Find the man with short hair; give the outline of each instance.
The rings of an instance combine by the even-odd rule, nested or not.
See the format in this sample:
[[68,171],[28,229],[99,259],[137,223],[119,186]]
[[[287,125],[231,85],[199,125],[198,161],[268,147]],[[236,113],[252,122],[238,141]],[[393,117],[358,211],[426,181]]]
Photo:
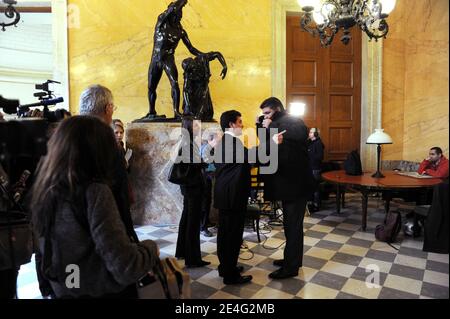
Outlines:
[[281,201],[283,210],[283,223],[286,242],[284,253],[284,259],[274,261],[274,265],[282,267],[268,275],[273,279],[281,279],[298,276],[298,269],[302,266],[304,237],[303,230],[303,221],[308,198],[313,188],[313,179],[307,152],[307,145],[308,131],[306,126],[300,118],[290,116],[284,109],[283,105],[279,99],[272,97],[265,100],[260,107],[264,116],[262,126],[267,129],[275,128],[281,131],[285,131],[283,143],[278,148],[278,171],[271,175],[264,175],[264,200]]
[[418,170],[418,174],[427,175],[435,177],[445,179],[443,178],[448,178],[449,174],[449,162],[447,158],[443,154],[443,150],[439,147],[434,147],[429,150],[429,155],[426,159],[422,161]]
[[101,85],[97,84],[88,87],[83,91],[80,97],[79,107],[79,111],[80,115],[85,115],[96,116],[110,126],[112,124],[113,114],[115,109],[112,92],[107,88]]
[[[214,192],[214,207],[219,210],[219,222],[217,238],[217,248],[219,261],[220,263],[218,269],[219,275],[223,277],[224,284],[242,284],[252,281],[252,275],[244,276],[240,275],[244,268],[237,266],[238,258],[242,241],[245,219],[246,207],[250,193],[250,164],[244,160],[238,161],[237,158],[240,150],[247,152],[242,143],[238,138],[242,133],[243,125],[241,115],[238,111],[232,110],[222,113],[220,120],[220,124],[224,134],[216,146],[216,157],[218,152],[220,152],[220,161],[216,161],[216,182]],[[232,145],[232,150],[226,148]],[[231,153],[232,158],[228,158]]]
[[[217,245],[218,255],[220,263],[219,268],[219,275],[223,277],[224,284],[242,284],[252,281],[252,276],[243,276],[239,274],[244,270],[237,265],[243,234],[246,211],[251,188],[251,170],[249,155],[249,150],[244,146],[239,138],[242,134],[243,126],[241,115],[238,111],[232,110],[222,113],[220,120],[220,124],[224,134],[215,147],[216,182],[214,192],[214,207],[219,209],[219,222],[217,238]],[[283,134],[275,134],[272,141],[276,144],[283,144]],[[261,147],[268,147],[263,141]]]
[[[83,91],[80,97],[79,111],[80,115],[96,116],[107,124],[111,126],[115,109],[112,92],[107,88],[101,85],[96,84],[90,86]],[[117,154],[114,154],[115,166],[112,189],[122,220],[123,221],[130,239],[135,242],[139,241],[134,229],[130,211],[129,185],[125,161],[118,146],[117,150]]]

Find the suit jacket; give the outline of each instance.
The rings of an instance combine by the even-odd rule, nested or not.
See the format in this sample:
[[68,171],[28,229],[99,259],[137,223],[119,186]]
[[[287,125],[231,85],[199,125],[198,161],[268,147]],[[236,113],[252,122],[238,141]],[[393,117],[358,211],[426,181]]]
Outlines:
[[311,192],[314,188],[314,181],[308,156],[307,145],[308,131],[306,126],[302,120],[291,116],[284,112],[276,112],[272,119],[273,121],[269,128],[278,128],[279,132],[286,130],[284,136],[283,143],[278,146],[278,169],[276,173],[269,175],[262,175],[264,183],[264,196],[265,200],[294,200],[300,197],[310,196]]
[[[249,199],[251,184],[251,175],[250,171],[251,167],[248,161],[248,151],[239,139],[228,134],[224,134],[221,140],[215,148],[216,170],[215,175],[216,179],[214,193],[214,207],[223,210],[233,210],[237,211],[245,209]],[[226,145],[232,145],[232,150],[226,149]]]
[[432,204],[425,222],[423,251],[445,254],[449,253],[449,199],[449,186],[448,179],[442,183],[434,187]]
[[136,235],[130,211],[129,185],[128,176],[126,168],[126,163],[124,158],[119,148],[117,148],[116,152],[113,154],[114,158],[114,163],[113,184],[111,189],[113,193],[121,218],[125,226],[128,236],[135,242],[139,242],[138,236]]

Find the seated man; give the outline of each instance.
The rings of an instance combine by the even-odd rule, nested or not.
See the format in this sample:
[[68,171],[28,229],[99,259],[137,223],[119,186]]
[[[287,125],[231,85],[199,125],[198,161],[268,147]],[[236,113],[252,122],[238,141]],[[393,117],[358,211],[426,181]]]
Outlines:
[[424,174],[439,178],[448,178],[449,174],[449,163],[448,159],[444,156],[441,147],[434,147],[429,150],[429,155],[420,165],[418,172],[420,174]]

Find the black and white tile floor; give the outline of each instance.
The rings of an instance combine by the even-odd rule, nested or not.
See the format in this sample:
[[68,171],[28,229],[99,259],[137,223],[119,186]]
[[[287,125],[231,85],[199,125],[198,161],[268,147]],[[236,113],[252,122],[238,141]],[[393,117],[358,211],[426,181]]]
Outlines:
[[[386,244],[375,240],[374,228],[383,221],[384,215],[382,201],[370,198],[369,207],[368,229],[364,232],[361,231],[361,202],[359,196],[348,196],[346,208],[339,215],[334,212],[334,201],[324,202],[324,210],[305,218],[304,228],[305,234],[304,261],[297,277],[283,280],[271,280],[267,275],[278,268],[272,265],[272,260],[282,258],[284,238],[282,227],[278,226],[263,227],[262,233],[264,242],[258,243],[256,235],[251,228],[246,229],[244,236],[245,243],[249,249],[242,249],[239,262],[245,269],[245,274],[251,274],[254,278],[251,283],[243,285],[224,285],[217,271],[216,237],[201,237],[201,248],[204,260],[210,261],[211,265],[201,268],[187,269],[191,276],[192,297],[200,299],[221,299],[244,298],[260,299],[269,298],[273,299],[312,298],[316,299],[341,298],[400,299],[421,298],[449,298],[449,255],[422,252],[423,237],[414,239],[401,234],[395,244],[398,251]],[[143,226],[135,229],[141,239],[152,239],[158,242],[162,257],[174,256],[177,234],[177,227],[165,227]],[[20,299],[33,298],[40,298],[33,262],[21,268],[18,281],[18,295]],[[406,212],[413,207],[397,201],[391,208]],[[378,279],[378,285],[369,285]]]

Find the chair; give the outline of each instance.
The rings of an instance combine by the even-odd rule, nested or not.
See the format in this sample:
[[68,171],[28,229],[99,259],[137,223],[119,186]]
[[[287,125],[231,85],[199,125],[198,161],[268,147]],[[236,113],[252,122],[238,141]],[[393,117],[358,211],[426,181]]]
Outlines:
[[252,168],[251,175],[251,193],[250,200],[247,206],[246,219],[251,220],[253,229],[257,234],[258,242],[261,242],[260,234],[260,230],[259,226],[261,214],[270,215],[274,213],[274,207],[272,202],[268,202],[264,200],[264,184],[261,180],[259,173],[259,168]]

